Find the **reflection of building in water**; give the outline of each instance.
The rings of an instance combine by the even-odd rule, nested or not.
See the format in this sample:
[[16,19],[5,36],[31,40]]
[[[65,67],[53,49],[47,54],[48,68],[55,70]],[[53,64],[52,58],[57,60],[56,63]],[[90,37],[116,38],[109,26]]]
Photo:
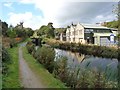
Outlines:
[[74,53],[69,51],[67,52],[69,56],[70,55],[73,59],[73,63],[75,59],[76,60],[79,62],[79,63],[83,61],[85,57],[85,55],[81,54],[80,56],[79,53]]
[[80,56],[79,53],[74,53],[78,55],[75,56],[77,57],[79,64],[81,62],[85,59],[85,55],[81,54]]

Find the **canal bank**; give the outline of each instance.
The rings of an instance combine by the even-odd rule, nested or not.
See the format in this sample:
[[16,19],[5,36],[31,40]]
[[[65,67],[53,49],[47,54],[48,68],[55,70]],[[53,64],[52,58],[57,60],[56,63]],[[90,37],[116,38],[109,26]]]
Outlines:
[[[70,86],[74,88],[80,87],[83,88],[89,87],[94,88],[92,87],[96,88],[100,87],[101,88],[116,88],[118,83],[118,60],[116,59],[110,59],[106,58],[96,57],[89,55],[85,55],[83,54],[79,55],[79,53],[68,51],[63,50],[59,49],[54,49],[56,54],[55,55],[55,60],[54,60],[59,67],[59,68],[54,71],[56,71],[60,73],[56,74],[55,72],[56,77],[57,77],[62,81],[69,87]],[[60,70],[61,72],[58,71]]]
[[113,80],[116,81],[117,79],[117,72],[118,74],[117,70],[118,60],[116,59],[110,59],[106,58],[96,57],[89,55],[85,55],[83,54],[79,55],[79,53],[75,53],[74,51],[74,53],[70,51],[67,51],[59,49],[55,49],[56,54],[56,58],[58,58],[62,56],[67,57],[68,61],[67,59],[67,66],[72,69],[76,68],[77,67],[90,70],[97,70],[95,71],[106,73],[107,76],[109,80]]
[[[35,55],[36,60],[41,60],[45,59],[45,61],[44,63],[40,62],[38,63],[45,65],[45,64],[51,57],[50,55],[48,58],[48,54],[51,54],[52,52],[48,50],[51,48],[51,50],[55,51],[54,57],[55,56],[54,60],[53,58],[52,57],[53,63],[46,66],[52,65],[53,71],[51,72],[54,77],[62,81],[65,85],[66,86],[72,88],[116,88],[117,86],[117,82],[116,77],[117,79],[117,74],[114,67],[114,72],[112,72],[111,68],[106,69],[106,71],[103,67],[103,70],[99,69],[99,67],[96,67],[97,65],[93,63],[94,64],[90,64],[93,62],[89,62],[93,60],[94,61],[95,59],[88,56],[90,55],[81,54],[80,56],[82,57],[78,57],[79,55],[80,54],[75,52],[70,54],[68,53],[71,53],[63,50],[56,50],[56,48],[52,48],[48,45],[41,45],[43,46],[38,48],[40,49],[35,50],[30,48],[31,53],[34,57]],[[100,63],[104,65],[101,67],[106,66],[104,67],[113,65],[112,64],[112,62],[110,62],[106,64],[104,64],[105,61]],[[98,58],[95,62],[100,64],[98,61],[100,61]],[[77,57],[80,58],[78,63],[77,58]],[[42,59],[38,59],[38,57],[42,57]],[[72,57],[70,56],[75,56],[76,54],[76,57]],[[88,62],[86,58],[89,58],[88,60]],[[113,73],[114,74],[112,76],[111,73]],[[33,46],[34,48],[34,45],[30,46],[32,47]],[[115,65],[117,68],[116,64],[115,62]],[[109,71],[109,73],[106,72]],[[45,48],[44,50],[42,49]],[[108,61],[107,59],[106,62]],[[42,54],[41,52],[42,50]],[[44,52],[44,56],[43,54]],[[37,58],[36,56],[37,54]]]
[[60,42],[62,41],[51,39],[53,40],[49,39],[45,41],[47,42],[46,43],[51,46],[55,48],[60,48],[58,49],[66,50],[74,52],[78,52],[78,53],[87,55],[91,55],[104,58],[112,58],[110,59],[115,58],[117,59],[118,57],[118,53],[119,49],[118,48],[103,46],[92,45],[86,44],[74,43],[64,42]]

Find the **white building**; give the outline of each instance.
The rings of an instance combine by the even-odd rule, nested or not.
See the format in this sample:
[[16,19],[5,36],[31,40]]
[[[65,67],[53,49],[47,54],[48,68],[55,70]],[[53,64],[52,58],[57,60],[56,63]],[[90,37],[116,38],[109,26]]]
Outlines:
[[115,41],[116,35],[117,30],[115,29],[108,28],[103,26],[97,25],[86,24],[82,24],[78,23],[77,25],[73,25],[73,24],[68,27],[66,33],[66,41],[70,42],[79,43],[84,43],[82,44],[86,43],[90,43],[98,45],[103,45],[112,44],[116,43],[113,41],[112,43],[110,39],[111,39],[110,37],[112,34],[115,38],[114,39]]

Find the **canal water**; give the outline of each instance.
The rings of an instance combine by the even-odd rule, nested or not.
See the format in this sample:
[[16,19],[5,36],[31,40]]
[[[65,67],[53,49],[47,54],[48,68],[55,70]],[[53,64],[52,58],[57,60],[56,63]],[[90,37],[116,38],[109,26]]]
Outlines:
[[[116,81],[117,79],[117,70],[118,60],[116,59],[112,59],[97,57],[92,56],[88,55],[84,55],[84,54],[79,55],[79,53],[74,53],[70,51],[67,51],[59,49],[55,49],[56,56],[54,57],[59,58],[60,56],[64,56],[68,59],[67,62],[68,67],[72,68],[79,67],[81,68],[93,70],[93,69],[98,71],[101,72],[106,72],[108,77],[110,77],[108,78]],[[57,60],[56,58],[55,60]]]

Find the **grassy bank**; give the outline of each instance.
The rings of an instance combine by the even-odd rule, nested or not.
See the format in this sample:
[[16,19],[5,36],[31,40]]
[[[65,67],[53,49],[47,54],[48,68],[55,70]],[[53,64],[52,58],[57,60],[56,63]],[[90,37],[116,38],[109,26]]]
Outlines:
[[73,52],[79,52],[80,54],[91,55],[99,57],[108,58],[118,58],[118,52],[117,48],[113,48],[105,46],[90,45],[77,43],[62,42],[61,41],[52,39],[48,39],[46,42],[46,43],[55,48],[57,48],[65,50],[69,50]]
[[51,74],[39,63],[34,59],[32,55],[30,55],[25,47],[23,49],[23,54],[24,58],[30,67],[35,73],[36,74],[40,76],[43,84],[47,86],[45,87],[52,88],[65,88],[65,85],[59,80],[54,78],[52,74]]
[[3,80],[2,85],[3,83],[3,88],[20,88],[19,75],[19,64],[18,59],[19,61],[18,54],[18,47],[16,47],[8,49],[8,51],[11,57],[12,62],[9,64],[8,65],[8,74],[5,76],[3,76]]

